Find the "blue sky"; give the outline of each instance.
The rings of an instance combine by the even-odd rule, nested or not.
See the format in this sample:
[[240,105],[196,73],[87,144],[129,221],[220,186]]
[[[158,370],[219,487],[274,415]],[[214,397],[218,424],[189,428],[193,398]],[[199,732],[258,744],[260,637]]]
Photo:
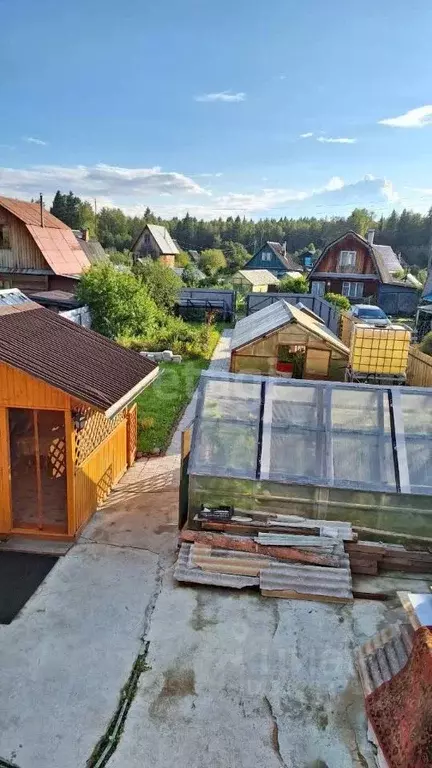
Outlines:
[[0,193],[26,199],[42,191],[48,201],[57,188],[121,208],[130,213],[141,213],[146,204],[162,216],[193,214],[206,218],[239,214],[257,218],[263,216],[333,215],[348,213],[356,205],[364,205],[380,213],[405,206],[422,212],[432,206],[432,58],[430,54],[431,0],[365,0],[360,4],[339,0],[217,0],[159,0],[149,4],[138,0],[77,0],[68,4],[52,0],[0,0],[5,35],[0,50]]

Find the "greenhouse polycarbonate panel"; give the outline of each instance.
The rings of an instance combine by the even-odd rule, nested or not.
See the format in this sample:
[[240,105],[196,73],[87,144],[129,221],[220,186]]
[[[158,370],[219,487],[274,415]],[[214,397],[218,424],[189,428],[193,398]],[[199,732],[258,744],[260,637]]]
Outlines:
[[237,422],[229,422],[203,419],[199,422],[191,465],[192,474],[209,474],[217,476],[225,476],[228,472],[231,477],[251,479],[256,477],[258,450],[258,420],[254,425]]
[[331,390],[331,425],[333,430],[356,431],[360,429],[365,431],[389,434],[391,430],[388,395],[387,390],[373,390],[367,391],[344,388]]
[[219,381],[209,381],[205,383],[204,396],[204,400],[202,410],[202,417],[208,419],[215,419],[249,421],[255,422],[259,420],[261,397],[261,383],[246,383],[240,388],[231,382]]
[[373,490],[386,490],[390,492],[397,492],[392,441],[390,436],[371,434],[339,433],[332,436],[333,480],[331,484],[339,487],[366,488]]
[[298,430],[285,430],[273,428],[271,437],[270,460],[270,466],[269,477],[274,480],[305,482],[313,482],[320,484],[325,481],[324,466],[324,432],[313,431],[305,432]]
[[417,389],[351,384],[323,381],[284,380],[276,378],[209,371],[202,376],[192,446],[190,474],[275,481],[281,483],[386,493],[432,495],[432,389]]

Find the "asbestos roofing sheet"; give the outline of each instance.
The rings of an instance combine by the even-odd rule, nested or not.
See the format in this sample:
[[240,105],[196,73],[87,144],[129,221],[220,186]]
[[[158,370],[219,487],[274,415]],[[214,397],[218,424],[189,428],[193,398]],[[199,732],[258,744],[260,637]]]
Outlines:
[[182,543],[174,571],[174,578],[178,581],[218,586],[222,587],[243,588],[259,585],[259,577],[255,576],[248,576],[205,571],[200,568],[191,566],[190,562],[191,544]]
[[381,631],[357,650],[356,655],[357,666],[365,696],[369,695],[384,683],[387,682],[403,668],[407,662],[412,648],[413,628],[409,625],[390,625]]
[[260,572],[260,589],[266,592],[287,592],[297,594],[302,597],[315,595],[331,599],[352,600],[352,589],[351,574],[349,568],[330,568],[318,566],[295,565],[278,563],[271,563]]

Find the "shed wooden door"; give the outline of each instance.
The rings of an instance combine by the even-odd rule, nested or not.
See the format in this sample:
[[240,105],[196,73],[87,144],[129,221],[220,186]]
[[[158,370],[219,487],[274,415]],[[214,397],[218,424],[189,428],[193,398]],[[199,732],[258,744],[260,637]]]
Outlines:
[[11,477],[12,526],[16,529],[63,533],[67,533],[66,448],[64,411],[13,408],[8,411]]

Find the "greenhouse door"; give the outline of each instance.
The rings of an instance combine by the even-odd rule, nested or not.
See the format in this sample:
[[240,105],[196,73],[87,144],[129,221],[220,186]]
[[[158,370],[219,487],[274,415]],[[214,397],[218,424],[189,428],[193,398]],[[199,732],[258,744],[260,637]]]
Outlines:
[[56,533],[67,533],[66,472],[66,450],[64,413],[59,411],[13,408],[8,410],[9,418],[12,517],[13,529],[34,530]]

